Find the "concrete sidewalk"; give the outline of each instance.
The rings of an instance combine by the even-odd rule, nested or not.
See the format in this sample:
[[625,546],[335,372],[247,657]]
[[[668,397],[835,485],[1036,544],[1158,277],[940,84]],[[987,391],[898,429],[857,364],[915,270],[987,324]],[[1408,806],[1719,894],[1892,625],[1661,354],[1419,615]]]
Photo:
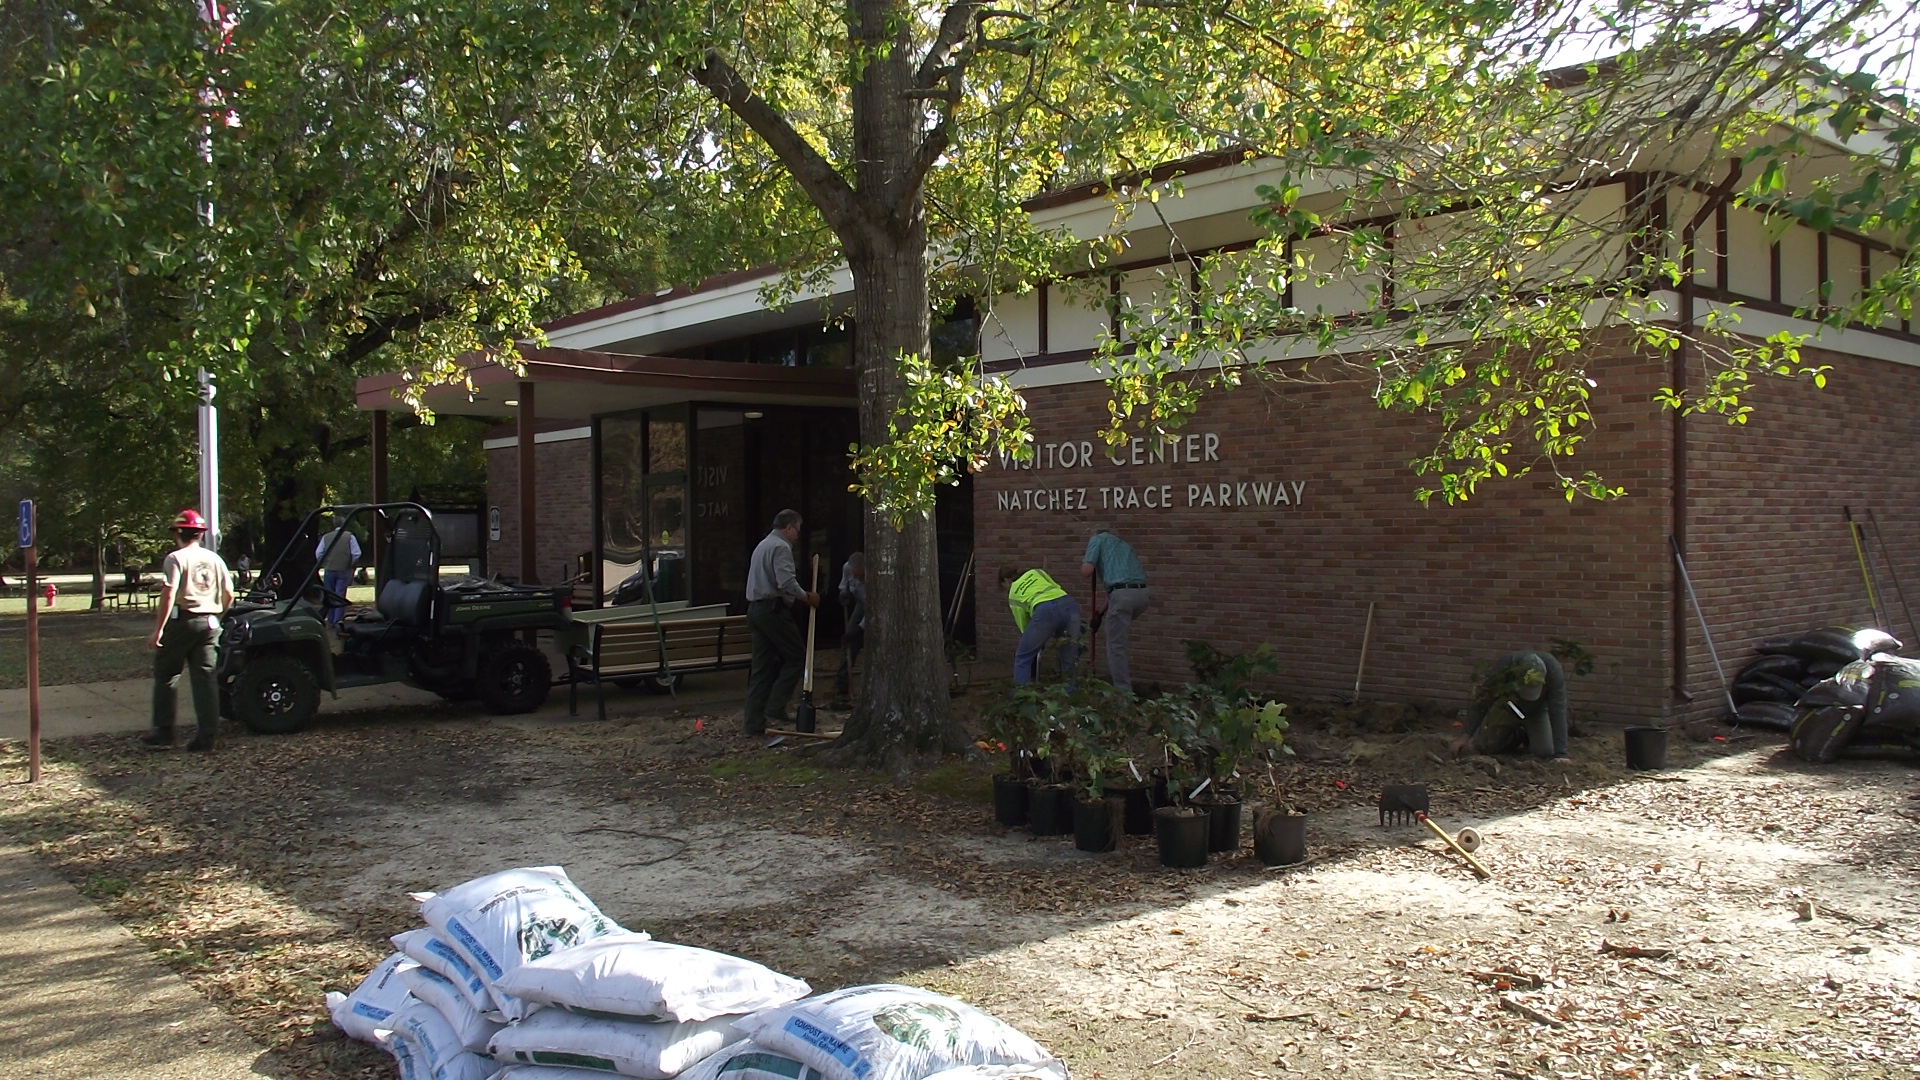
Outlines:
[[142,944],[12,839],[0,836],[0,998],[8,1002],[8,1021],[0,1027],[0,1055],[7,1076],[111,1080],[236,1080],[240,1078],[290,1076],[222,1012],[154,958]]

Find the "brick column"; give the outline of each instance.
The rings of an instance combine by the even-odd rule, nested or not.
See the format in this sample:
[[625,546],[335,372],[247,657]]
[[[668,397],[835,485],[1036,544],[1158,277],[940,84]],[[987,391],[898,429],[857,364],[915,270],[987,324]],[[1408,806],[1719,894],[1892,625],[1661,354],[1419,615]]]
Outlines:
[[537,502],[536,475],[535,384],[529,380],[519,383],[518,428],[518,489],[520,528],[520,581],[525,584],[537,584],[536,506]]

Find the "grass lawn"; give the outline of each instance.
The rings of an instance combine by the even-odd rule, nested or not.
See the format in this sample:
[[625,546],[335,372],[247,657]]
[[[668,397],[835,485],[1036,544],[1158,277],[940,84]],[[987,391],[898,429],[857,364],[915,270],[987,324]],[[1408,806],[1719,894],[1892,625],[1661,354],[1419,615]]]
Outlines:
[[[40,680],[42,685],[85,683],[142,678],[151,673],[152,654],[147,644],[154,623],[152,613],[91,612],[80,609],[86,598],[81,597],[68,610],[43,611],[40,621]],[[0,613],[0,689],[17,689],[26,686],[26,620],[23,614]]]
[[[40,678],[42,686],[145,678],[151,673],[152,653],[147,644],[153,625],[153,612],[89,611],[87,596],[63,594],[53,609],[40,608],[41,651]],[[23,598],[0,599],[0,690],[26,687],[26,619]],[[356,604],[373,604],[373,586],[350,587],[348,597]]]

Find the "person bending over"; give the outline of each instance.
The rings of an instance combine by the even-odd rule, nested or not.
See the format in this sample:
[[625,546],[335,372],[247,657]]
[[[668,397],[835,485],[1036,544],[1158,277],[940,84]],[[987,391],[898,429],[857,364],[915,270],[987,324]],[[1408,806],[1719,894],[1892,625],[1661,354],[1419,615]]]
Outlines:
[[1451,748],[1457,757],[1470,747],[1478,754],[1517,753],[1523,745],[1532,756],[1568,762],[1568,709],[1565,674],[1558,660],[1550,653],[1537,650],[1523,650],[1501,657],[1480,681],[1467,714],[1466,730]]
[[1037,568],[1022,572],[1015,564],[1001,567],[998,576],[999,584],[1008,588],[1009,602],[1015,624],[1022,633],[1015,651],[1013,681],[1016,686],[1034,682],[1039,655],[1051,639],[1058,638],[1060,666],[1063,676],[1068,676],[1078,659],[1080,614],[1077,604],[1045,571]]

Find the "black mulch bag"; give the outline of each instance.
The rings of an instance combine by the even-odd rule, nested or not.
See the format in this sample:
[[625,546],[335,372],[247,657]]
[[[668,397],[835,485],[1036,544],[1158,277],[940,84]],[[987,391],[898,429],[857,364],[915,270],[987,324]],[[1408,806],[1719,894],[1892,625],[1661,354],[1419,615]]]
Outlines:
[[1794,655],[1794,647],[1797,640],[1797,635],[1786,635],[1766,639],[1755,646],[1755,651],[1762,654],[1783,655]]
[[1871,662],[1870,693],[1865,703],[1867,720],[1877,727],[1885,727],[1899,733],[1903,740],[1915,733],[1920,733],[1920,661],[1888,656],[1883,656]]
[[1755,674],[1772,674],[1796,680],[1807,673],[1807,662],[1800,657],[1789,655],[1763,655],[1744,666],[1736,677],[1736,680]]
[[1831,627],[1812,631],[1799,635],[1793,643],[1792,653],[1810,662],[1826,660],[1848,663],[1861,659],[1861,653],[1854,641],[1854,631]]
[[1771,676],[1756,676],[1735,682],[1730,689],[1736,707],[1758,702],[1769,702],[1793,705],[1801,695],[1801,691],[1797,686],[1790,688],[1782,686]]
[[643,573],[637,572],[621,581],[615,590],[611,602],[611,606],[620,606],[642,602],[645,598],[646,581]]
[[1845,666],[1834,676],[1804,691],[1799,698],[1799,704],[1804,708],[1819,708],[1832,705],[1847,706],[1864,706],[1870,694],[1873,665],[1865,661],[1856,661]]
[[1754,701],[1739,706],[1734,718],[1741,725],[1783,731],[1790,731],[1799,712],[1792,704],[1772,701]]
[[1903,646],[1902,642],[1885,631],[1874,628],[1867,628],[1855,632],[1852,636],[1852,642],[1856,649],[1859,657],[1864,659],[1873,657],[1876,653],[1897,654]]
[[1859,707],[1833,705],[1801,710],[1790,734],[1790,746],[1797,757],[1812,763],[1826,764],[1836,760],[1854,739],[1862,725],[1864,710]]
[[1833,677],[1847,664],[1839,661],[1818,661],[1806,664],[1806,672],[1808,676],[1824,679]]

